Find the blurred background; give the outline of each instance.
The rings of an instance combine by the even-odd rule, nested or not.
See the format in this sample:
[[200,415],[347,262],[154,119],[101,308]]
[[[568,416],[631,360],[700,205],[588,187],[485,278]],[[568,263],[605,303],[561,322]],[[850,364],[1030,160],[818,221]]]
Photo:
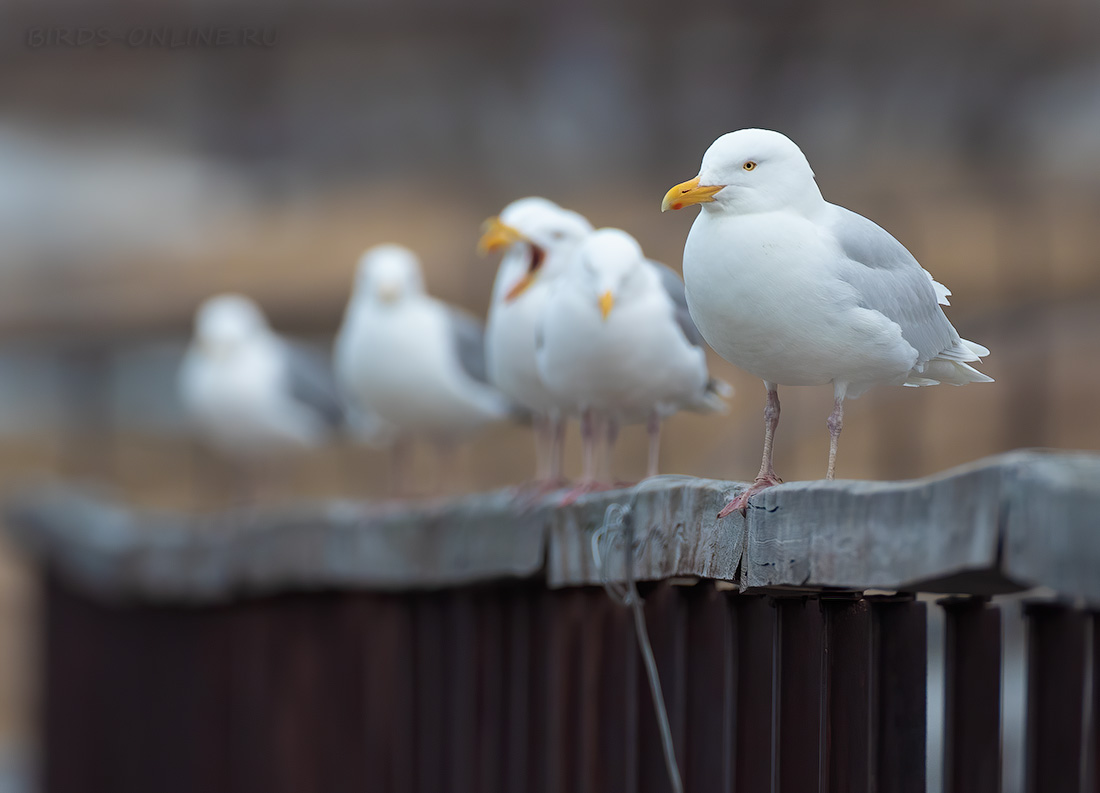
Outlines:
[[[848,405],[839,466],[843,478],[910,478],[1017,447],[1100,448],[1100,256],[1100,5],[1080,0],[883,4],[870,2],[618,3],[599,9],[577,2],[319,1],[306,7],[244,0],[157,3],[11,2],[0,1],[0,476],[8,490],[35,478],[64,476],[92,481],[150,507],[210,508],[233,499],[224,469],[191,440],[175,395],[175,374],[197,303],[210,293],[235,289],[257,298],[279,330],[328,344],[340,320],[357,257],[370,244],[394,240],[422,254],[430,290],[483,316],[498,259],[475,256],[479,224],[514,198],[537,193],[637,236],[650,255],[677,267],[693,212],[658,213],[666,188],[696,174],[704,148],[725,131],[756,125],[788,133],[807,153],[826,198],[867,215],[898,237],[953,294],[949,315],[962,334],[993,350],[983,367],[997,385],[926,389],[882,388]],[[759,381],[714,358],[713,370],[738,388],[727,417],[674,417],[665,435],[662,470],[724,479],[750,479],[759,463],[763,390]],[[5,551],[0,568],[0,758],[21,766],[31,735],[28,634],[34,600],[30,577]],[[775,464],[786,479],[819,478],[825,470],[831,389],[785,389]],[[386,455],[345,445],[316,455],[294,470],[285,497],[378,496],[386,490]],[[499,426],[459,453],[464,488],[484,489],[513,483],[532,467],[531,439],[525,430]],[[620,477],[635,478],[644,470],[644,432],[626,430],[616,458]],[[579,470],[579,448],[572,434],[568,467]]]

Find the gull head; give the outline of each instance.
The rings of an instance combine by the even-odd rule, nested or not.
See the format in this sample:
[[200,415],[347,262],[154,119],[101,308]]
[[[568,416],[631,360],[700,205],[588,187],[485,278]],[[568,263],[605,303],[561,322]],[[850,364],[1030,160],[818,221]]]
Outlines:
[[195,315],[195,331],[196,337],[203,350],[212,355],[219,356],[230,354],[268,330],[268,324],[259,306],[249,298],[238,294],[226,293],[209,298],[201,304]]
[[536,280],[552,278],[563,270],[573,247],[592,231],[592,225],[580,214],[563,208],[551,201],[538,197],[527,197],[510,203],[497,217],[488,219],[484,225],[478,250],[485,252],[507,247],[507,256],[521,260],[521,275],[504,296],[506,301],[513,301],[526,291]]
[[588,235],[577,250],[574,267],[577,279],[592,296],[601,313],[602,318],[606,321],[616,304],[630,299],[636,290],[644,287],[640,276],[646,260],[639,243],[630,235],[624,231],[612,228],[602,228]]
[[377,303],[389,305],[396,304],[405,299],[424,294],[424,287],[419,258],[410,250],[398,244],[381,244],[368,249],[360,258],[357,271],[355,292],[358,296]]
[[742,213],[764,212],[802,206],[807,202],[821,199],[809,164],[799,147],[781,133],[759,129],[743,129],[720,136],[705,152],[698,176],[671,188],[666,194],[662,203],[662,211],[675,210],[700,203],[707,211]]

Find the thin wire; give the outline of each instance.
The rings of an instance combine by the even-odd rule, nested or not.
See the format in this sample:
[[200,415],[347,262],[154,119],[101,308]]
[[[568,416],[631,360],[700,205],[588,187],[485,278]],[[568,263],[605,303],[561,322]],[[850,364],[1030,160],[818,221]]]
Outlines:
[[[644,615],[644,602],[636,587],[634,571],[634,522],[631,507],[612,503],[605,512],[604,523],[592,537],[592,553],[600,572],[601,582],[610,597],[621,605],[631,608],[640,651],[645,665],[656,716],[662,740],[662,747],[671,786],[674,793],[683,793],[683,787],[676,757],[671,728],[664,699],[655,657],[650,641]],[[600,546],[606,543],[607,551],[618,540],[622,546],[624,554],[624,582],[612,582],[607,568],[611,556]]]

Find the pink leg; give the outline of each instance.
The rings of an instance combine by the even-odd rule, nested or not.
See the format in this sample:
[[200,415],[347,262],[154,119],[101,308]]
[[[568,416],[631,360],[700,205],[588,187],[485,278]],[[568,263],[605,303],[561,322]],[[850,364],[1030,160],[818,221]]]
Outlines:
[[765,432],[763,456],[760,470],[753,484],[725,506],[718,514],[719,519],[740,510],[742,516],[746,514],[750,498],[766,488],[779,484],[782,480],[775,475],[772,456],[774,436],[780,416],[780,406],[776,385],[766,382],[767,396],[765,411]]
[[411,441],[407,438],[397,438],[391,448],[391,470],[390,485],[391,495],[395,497],[402,497],[407,495],[407,475],[411,451]]
[[614,448],[619,434],[619,425],[618,420],[610,416],[604,416],[604,440],[600,462],[600,472],[599,481],[609,483],[613,481],[612,469]]
[[843,398],[838,397],[835,401],[834,408],[827,421],[827,425],[830,433],[830,447],[826,479],[831,480],[835,478],[835,471],[839,437],[843,426]]
[[526,509],[534,506],[548,495],[562,489],[567,482],[563,474],[563,454],[565,427],[565,419],[559,416],[542,416],[544,431],[538,478],[518,488],[517,499],[521,508]]
[[595,413],[592,409],[588,409],[583,412],[581,423],[582,449],[582,481],[594,481],[596,477],[596,462],[599,420]]
[[453,439],[447,438],[436,441],[437,471],[433,491],[433,495],[438,498],[454,494],[456,490],[456,473],[455,458],[456,446]]
[[657,411],[655,409],[650,415],[647,426],[648,437],[649,441],[647,471],[646,478],[657,476],[659,469],[659,462],[661,419]]
[[597,476],[597,469],[599,461],[598,449],[604,428],[610,430],[611,426],[605,418],[589,408],[582,414],[581,425],[581,432],[583,448],[583,470],[581,480],[562,498],[561,505],[573,504],[581,495],[607,489],[609,486],[598,481]]
[[566,425],[566,420],[563,415],[549,417],[550,439],[550,464],[549,468],[550,478],[556,482],[560,483],[565,481],[564,472],[564,449]]
[[535,481],[543,481],[549,477],[550,432],[549,419],[544,415],[536,414],[533,419],[533,432],[536,458]]

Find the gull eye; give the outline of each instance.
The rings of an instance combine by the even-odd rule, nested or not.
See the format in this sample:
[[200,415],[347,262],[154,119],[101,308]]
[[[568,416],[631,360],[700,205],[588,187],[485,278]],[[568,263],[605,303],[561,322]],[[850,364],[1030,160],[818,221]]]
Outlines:
[[756,162],[749,160],[751,161],[746,161],[743,165],[743,169],[746,171],[750,171],[754,170],[757,166]]

